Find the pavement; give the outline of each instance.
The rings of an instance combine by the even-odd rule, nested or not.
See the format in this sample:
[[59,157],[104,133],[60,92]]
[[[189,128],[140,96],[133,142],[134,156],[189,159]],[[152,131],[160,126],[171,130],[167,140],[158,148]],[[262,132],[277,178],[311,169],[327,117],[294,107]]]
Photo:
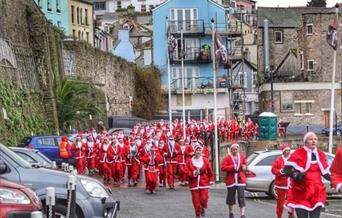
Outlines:
[[[144,184],[139,184],[138,187],[128,188],[126,184],[122,184],[120,188],[116,187],[111,187],[113,192],[113,196],[121,202],[120,210],[117,218],[184,218],[195,217],[190,192],[187,187],[176,186],[175,190],[170,190],[167,188],[159,188],[156,194],[145,194]],[[275,213],[276,201],[273,199],[262,193],[254,193],[246,192],[246,218],[271,218],[275,217]],[[224,218],[228,217],[228,209],[225,203],[226,193],[226,188],[224,184],[220,183],[212,186],[209,192],[209,198],[207,214],[206,218]],[[342,218],[342,196],[336,196],[329,199],[329,204],[325,210],[321,215],[321,218],[331,218],[338,217]],[[239,212],[237,207],[234,208],[235,217],[239,218]]]

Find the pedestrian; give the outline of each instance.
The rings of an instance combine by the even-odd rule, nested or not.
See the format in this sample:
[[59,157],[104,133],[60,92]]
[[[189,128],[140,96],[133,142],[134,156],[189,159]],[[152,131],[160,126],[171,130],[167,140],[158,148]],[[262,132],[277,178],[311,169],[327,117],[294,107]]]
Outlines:
[[187,161],[187,165],[189,181],[189,188],[191,192],[192,197],[192,201],[195,211],[196,218],[205,217],[208,204],[209,194],[208,190],[210,185],[214,183],[214,175],[210,163],[208,159],[202,156],[202,149],[203,149],[201,145],[197,144],[194,149],[195,153],[191,159]]
[[121,166],[122,166],[121,162],[121,158],[122,152],[121,148],[118,142],[119,141],[114,140],[108,148],[107,153],[107,164],[108,164],[112,174],[111,175],[113,179],[115,187],[116,186],[120,186],[121,180],[121,176],[122,170]]
[[[283,213],[284,205],[286,198],[290,180],[289,179],[285,174],[284,169],[285,163],[289,157],[291,152],[291,147],[287,144],[283,144],[281,145],[282,155],[277,158],[274,162],[271,170],[273,175],[274,173],[275,177],[275,186],[277,194],[277,201],[276,214],[278,218],[281,218]],[[289,212],[289,218],[293,218],[293,216],[291,212]]]
[[298,218],[316,218],[320,217],[321,208],[326,204],[326,192],[325,187],[322,181],[322,176],[330,181],[329,166],[324,152],[317,148],[318,140],[316,134],[312,132],[307,132],[304,137],[304,146],[296,150],[290,157],[285,164],[285,174],[293,179],[289,190],[288,191],[288,197],[286,207],[291,210],[295,210]]
[[181,186],[185,186],[187,183],[187,176],[186,163],[185,154],[186,144],[184,139],[182,137],[179,141],[180,145],[180,153],[177,157],[178,164],[180,176],[179,174],[179,181]]
[[98,154],[98,149],[97,145],[94,141],[94,138],[90,135],[86,138],[88,138],[88,142],[86,148],[86,156],[87,162],[86,160],[88,171],[89,169],[89,176],[93,176],[95,173],[96,161],[96,157]]
[[342,147],[341,144],[337,151],[335,157],[333,161],[330,169],[331,173],[331,179],[332,187],[334,187],[341,195],[342,193]]
[[60,158],[64,161],[62,162],[69,163],[69,158],[71,158],[70,146],[68,141],[68,137],[65,135],[64,135],[61,140],[60,144],[59,145],[59,152]]
[[166,167],[167,173],[166,171],[167,178],[167,182],[170,189],[174,189],[174,183],[177,165],[177,157],[180,153],[180,146],[179,144],[175,142],[174,138],[171,134],[168,139],[168,143],[164,145],[163,152],[163,156],[165,157]]
[[135,141],[133,139],[132,142],[130,142],[129,152],[127,156],[127,160],[126,163],[128,170],[127,176],[128,178],[128,185],[129,187],[133,186],[137,186],[139,176],[140,166],[140,160],[138,159],[139,155],[138,153],[139,151]]
[[239,151],[239,144],[233,143],[230,147],[230,153],[223,160],[221,164],[221,170],[226,173],[226,178],[225,182],[227,187],[227,191],[226,204],[228,205],[229,213],[229,218],[234,218],[233,207],[236,203],[236,193],[237,191],[238,201],[240,212],[241,218],[245,218],[245,206],[246,208],[244,192],[246,185],[246,176],[245,172],[247,171],[246,159]]
[[73,148],[75,152],[75,159],[77,172],[79,175],[83,175],[86,165],[86,161],[85,157],[86,153],[86,149],[87,145],[86,146],[87,141],[86,138],[82,138],[82,136],[81,135],[77,135],[76,138],[76,140],[73,146]]

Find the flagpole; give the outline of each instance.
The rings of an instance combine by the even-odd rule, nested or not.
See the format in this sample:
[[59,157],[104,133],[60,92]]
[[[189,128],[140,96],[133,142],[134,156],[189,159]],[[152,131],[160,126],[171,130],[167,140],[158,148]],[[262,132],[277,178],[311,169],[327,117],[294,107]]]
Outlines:
[[[335,82],[336,67],[337,51],[337,47],[333,52],[333,68],[331,86],[331,103],[330,108],[329,131],[329,150],[328,148],[329,153],[332,153],[333,145],[333,124],[334,110],[335,92],[335,86],[334,88]],[[337,5],[336,8],[336,16],[335,18],[338,22],[338,13],[339,11]],[[338,32],[338,25],[336,28],[337,34]]]
[[[169,103],[168,107],[169,111],[169,127],[171,134],[173,129],[172,120],[172,109],[171,88],[171,80],[170,63],[170,53],[168,50],[167,54],[168,53],[167,72],[168,72],[168,99]],[[171,31],[169,29],[168,17],[166,17],[167,26],[167,30]],[[169,40],[169,38],[166,39]],[[169,34],[171,34],[170,32]]]
[[185,87],[185,83],[184,62],[184,51],[183,34],[183,27],[181,30],[181,62],[182,80],[182,108],[183,126],[183,139],[186,139],[186,126],[185,109],[185,95],[184,91]]
[[215,140],[214,144],[215,152],[215,171],[216,179],[215,177],[216,182],[218,182],[220,178],[219,175],[219,159],[218,144],[217,117],[217,109],[216,82],[216,66],[215,47],[215,20],[213,19],[211,19],[212,27],[212,48],[213,68],[213,80],[214,108],[214,134]]

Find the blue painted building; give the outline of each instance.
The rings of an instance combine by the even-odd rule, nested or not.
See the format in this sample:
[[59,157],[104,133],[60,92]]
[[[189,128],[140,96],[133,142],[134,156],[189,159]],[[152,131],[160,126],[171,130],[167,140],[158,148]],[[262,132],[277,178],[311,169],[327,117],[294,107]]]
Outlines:
[[[183,40],[185,56],[184,59],[184,75],[185,83],[184,87],[186,95],[185,102],[187,114],[189,114],[204,110],[208,111],[213,109],[213,82],[211,49],[212,47],[212,29],[211,20],[214,19],[215,23],[215,28],[227,45],[230,32],[229,23],[229,10],[211,0],[169,0],[153,9],[153,64],[157,66],[161,71],[161,81],[162,89],[168,91],[168,55],[170,56],[171,89],[172,89],[172,111],[182,110],[182,78],[181,55],[182,54],[181,31],[183,34]],[[219,68],[217,71],[217,103],[218,115],[222,116],[226,115],[229,107],[229,96],[227,86],[228,69]],[[175,45],[172,53],[168,54],[168,41],[170,34],[176,39],[173,41]]]
[[68,20],[68,14],[69,16],[68,9],[68,0],[34,0],[39,7],[40,7],[42,11],[45,15],[47,19],[55,25],[59,27],[67,34],[69,33],[68,28],[69,25]]
[[129,39],[129,30],[119,30],[118,37],[118,43],[116,47],[114,48],[112,53],[115,55],[120,57],[128,61],[129,62],[135,62],[135,54],[133,46]]

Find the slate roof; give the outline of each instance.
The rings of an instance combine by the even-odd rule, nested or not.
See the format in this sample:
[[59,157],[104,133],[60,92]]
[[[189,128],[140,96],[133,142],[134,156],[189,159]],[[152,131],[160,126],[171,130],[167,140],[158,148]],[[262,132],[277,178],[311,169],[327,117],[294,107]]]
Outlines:
[[304,14],[317,13],[334,13],[334,8],[311,7],[286,7],[288,8],[280,7],[258,7],[257,13],[258,21],[258,27],[263,27],[264,23],[263,23],[265,19],[269,19],[269,27],[289,27],[296,28],[301,26],[302,20],[302,15]]

